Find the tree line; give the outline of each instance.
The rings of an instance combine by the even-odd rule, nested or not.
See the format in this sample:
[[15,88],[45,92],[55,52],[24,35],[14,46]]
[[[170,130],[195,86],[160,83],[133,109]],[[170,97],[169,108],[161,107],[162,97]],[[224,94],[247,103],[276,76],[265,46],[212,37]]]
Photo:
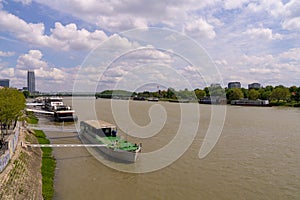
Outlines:
[[24,94],[16,89],[10,88],[1,88],[0,91],[0,123],[1,139],[5,138],[4,137],[4,133],[3,128],[5,131],[7,135],[9,128],[15,128],[16,124],[18,120],[23,114],[23,113],[25,106],[25,98]]
[[228,101],[241,99],[243,98],[247,98],[251,100],[255,100],[259,99],[263,100],[267,100],[271,101],[274,105],[283,105],[289,103],[294,103],[298,104],[300,100],[300,87],[293,86],[289,87],[286,87],[282,85],[279,85],[274,87],[272,86],[268,86],[260,88],[254,89],[236,88],[230,89],[226,89],[226,96],[228,100]]
[[223,88],[218,85],[216,86],[211,86],[200,89],[190,90],[186,89],[182,90],[176,90],[171,87],[165,90],[160,90],[152,92],[151,91],[135,92],[131,92],[119,90],[118,91],[110,90],[106,90],[100,93],[96,94],[97,97],[108,98],[113,98],[114,96],[125,97],[152,98],[150,97],[159,98],[160,100],[181,99],[196,100],[200,100],[206,98],[215,97],[222,98],[226,99],[229,104],[233,100],[237,100],[241,99],[246,98],[250,100],[255,100],[259,99],[264,100],[269,100],[274,105],[281,105],[290,104],[294,106],[299,106],[300,96],[300,87],[295,86],[287,87],[282,85],[274,86],[268,86],[254,89],[236,88],[228,89],[230,88]]

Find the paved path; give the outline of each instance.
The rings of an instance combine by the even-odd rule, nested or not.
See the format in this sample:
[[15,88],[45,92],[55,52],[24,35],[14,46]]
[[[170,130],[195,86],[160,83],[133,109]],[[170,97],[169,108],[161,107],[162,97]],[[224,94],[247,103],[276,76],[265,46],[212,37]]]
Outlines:
[[49,125],[36,125],[28,124],[28,128],[31,129],[36,129],[46,131],[63,132],[77,132],[77,129],[72,127],[59,126]]

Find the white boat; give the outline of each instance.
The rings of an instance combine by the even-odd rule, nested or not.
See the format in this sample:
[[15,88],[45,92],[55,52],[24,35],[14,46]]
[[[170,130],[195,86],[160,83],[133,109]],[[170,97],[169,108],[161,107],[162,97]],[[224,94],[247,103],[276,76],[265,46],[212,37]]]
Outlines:
[[246,106],[260,106],[269,107],[272,105],[270,105],[268,100],[259,100],[261,99],[256,100],[242,99],[238,100],[233,100],[231,101],[231,105]]
[[141,144],[134,144],[127,141],[118,136],[117,135],[117,130],[116,126],[107,122],[100,120],[90,120],[86,121],[80,121],[80,138],[84,143],[91,144],[103,144],[103,146],[96,147],[102,152],[110,157],[117,160],[125,162],[136,162],[138,155],[141,151]]
[[78,118],[76,117],[75,116],[75,111],[70,108],[72,107],[65,105],[64,105],[62,97],[47,97],[46,99],[45,97],[45,102],[44,104],[45,110],[49,111],[54,112],[54,119],[57,121],[74,121]]

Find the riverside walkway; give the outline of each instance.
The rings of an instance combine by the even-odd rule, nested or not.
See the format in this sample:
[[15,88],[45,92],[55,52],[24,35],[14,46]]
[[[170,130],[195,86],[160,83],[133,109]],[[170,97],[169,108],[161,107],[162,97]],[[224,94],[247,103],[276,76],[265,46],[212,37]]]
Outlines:
[[31,129],[35,129],[40,130],[52,132],[77,132],[77,129],[72,127],[59,126],[51,125],[40,125],[32,124],[28,124],[27,128]]
[[42,110],[34,109],[26,108],[26,111],[31,112],[38,113],[39,114],[43,114],[54,115],[54,112]]

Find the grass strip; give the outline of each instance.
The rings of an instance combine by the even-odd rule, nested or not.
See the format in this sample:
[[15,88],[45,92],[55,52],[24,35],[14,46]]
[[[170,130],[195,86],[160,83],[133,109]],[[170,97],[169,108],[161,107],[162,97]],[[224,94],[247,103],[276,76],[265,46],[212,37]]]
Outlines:
[[26,117],[27,115],[26,120],[28,124],[38,124],[38,118],[33,114],[35,113],[31,112],[26,111]]
[[[56,162],[52,154],[52,148],[48,147],[42,147],[41,149],[43,154],[42,155],[42,165],[41,169],[42,177],[42,194],[44,199],[46,200],[50,200],[53,198],[54,190],[54,178],[55,172]],[[50,144],[50,142],[46,137],[46,136],[42,130],[34,130],[35,134],[36,137],[40,145],[41,144]]]

